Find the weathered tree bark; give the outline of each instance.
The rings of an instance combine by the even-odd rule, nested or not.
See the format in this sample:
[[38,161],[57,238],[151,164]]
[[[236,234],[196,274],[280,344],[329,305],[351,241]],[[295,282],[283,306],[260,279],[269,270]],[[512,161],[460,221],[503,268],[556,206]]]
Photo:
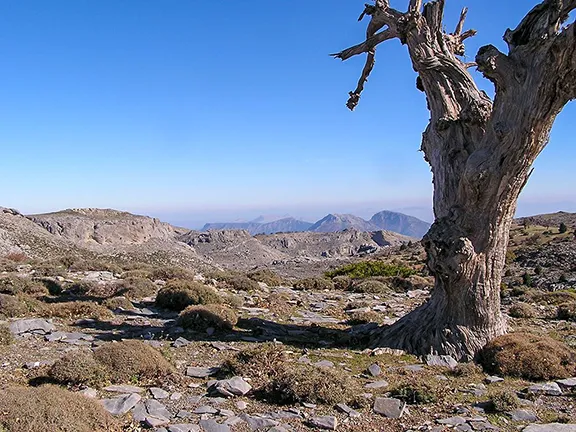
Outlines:
[[[409,11],[404,14],[391,8],[387,0],[377,0],[375,6],[367,5],[363,15],[371,15],[366,41],[333,56],[343,60],[362,53],[369,54],[356,91],[351,92],[347,106],[354,110],[373,66],[376,46],[386,40],[397,38],[407,46],[414,70],[418,73],[417,86],[425,93],[430,113],[430,122],[424,133],[421,148],[433,172],[435,222],[423,240],[429,269],[435,277],[435,286],[429,301],[391,326],[381,328],[374,333],[374,344],[402,349],[420,355],[435,353],[451,355],[458,359],[471,359],[489,340],[506,332],[506,323],[500,311],[500,286],[510,228],[519,194],[528,180],[533,162],[548,142],[550,131],[556,116],[568,102],[576,97],[576,27],[574,23],[562,28],[570,11],[576,8],[576,0],[545,0],[530,12],[515,30],[508,30],[504,36],[510,50],[507,55],[490,45],[480,49],[473,65],[463,63],[458,57],[464,54],[464,41],[476,33],[472,30],[463,32],[467,9],[463,11],[454,34],[446,34],[443,30],[444,0],[436,0],[422,5],[422,0],[410,0]],[[493,101],[477,87],[468,70],[469,66],[475,66],[495,84],[496,93]]]

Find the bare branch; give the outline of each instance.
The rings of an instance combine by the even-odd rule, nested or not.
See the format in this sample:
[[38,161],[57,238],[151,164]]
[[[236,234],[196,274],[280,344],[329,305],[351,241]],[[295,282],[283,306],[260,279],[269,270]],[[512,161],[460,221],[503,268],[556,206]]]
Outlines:
[[424,9],[424,16],[426,20],[431,31],[438,32],[443,32],[442,23],[443,25],[443,16],[444,12],[445,0],[435,0],[425,4]]
[[463,30],[464,25],[468,10],[466,7],[462,10],[459,21],[453,34],[456,35],[461,35]]
[[389,28],[385,30],[376,34],[368,39],[364,42],[349,48],[338,53],[329,54],[335,58],[338,58],[342,60],[346,60],[358,54],[367,53],[371,51],[379,44],[385,41],[398,37],[398,33],[394,30]]
[[409,7],[409,12],[420,12],[422,8],[422,5],[423,1],[421,0],[410,0]]
[[533,8],[525,17],[516,29],[512,30],[508,29],[504,35],[504,39],[511,50],[516,47],[528,44],[532,42],[547,39],[557,34],[561,29],[562,24],[568,19],[570,12],[576,8],[576,0],[545,0]]
[[360,99],[361,94],[364,88],[364,84],[366,83],[375,63],[375,49],[368,53],[365,65],[362,72],[361,76],[358,82],[357,88],[353,91],[349,92],[349,98],[346,105],[352,112],[358,104]]

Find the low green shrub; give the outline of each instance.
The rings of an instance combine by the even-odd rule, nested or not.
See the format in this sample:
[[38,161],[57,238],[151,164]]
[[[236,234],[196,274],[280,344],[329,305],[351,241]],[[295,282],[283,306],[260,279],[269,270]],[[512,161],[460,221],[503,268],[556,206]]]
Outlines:
[[310,277],[312,278],[307,278],[299,280],[293,283],[293,288],[300,290],[323,290],[327,289],[330,290],[334,289],[334,284],[329,280],[324,278],[316,277]]
[[212,304],[222,303],[222,299],[216,291],[211,287],[202,284],[198,282],[174,279],[169,281],[158,293],[156,299],[156,305],[160,307],[172,310],[180,311],[191,305]]
[[217,304],[211,304],[203,306],[189,306],[181,312],[178,318],[178,323],[182,328],[200,331],[205,331],[209,328],[213,328],[219,330],[230,330],[236,325],[238,318],[236,314],[232,309],[225,305]]
[[330,278],[338,276],[348,276],[355,279],[362,279],[377,276],[394,276],[407,277],[416,273],[416,271],[408,267],[394,264],[390,264],[379,261],[363,261],[361,262],[349,264],[332,271],[327,272],[326,276]]

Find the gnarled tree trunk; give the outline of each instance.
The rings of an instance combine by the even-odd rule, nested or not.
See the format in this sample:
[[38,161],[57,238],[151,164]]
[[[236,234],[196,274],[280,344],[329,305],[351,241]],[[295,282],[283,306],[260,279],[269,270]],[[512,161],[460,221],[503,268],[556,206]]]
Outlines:
[[[402,13],[390,8],[387,0],[377,0],[375,6],[367,5],[362,15],[372,15],[366,42],[334,55],[344,60],[356,54],[367,53],[368,58],[357,88],[350,96],[347,105],[352,110],[358,103],[365,83],[373,67],[376,45],[388,39],[397,38],[407,46],[414,69],[418,73],[417,87],[425,93],[430,113],[430,122],[423,136],[422,151],[433,172],[435,222],[423,240],[428,259],[427,264],[436,281],[430,300],[391,326],[379,329],[374,335],[375,344],[399,348],[420,355],[432,353],[449,354],[458,359],[470,359],[491,339],[506,332],[506,323],[500,311],[500,281],[504,265],[510,227],[516,208],[517,199],[530,174],[532,163],[547,143],[554,119],[569,100],[576,98],[576,28],[574,24],[562,29],[570,11],[576,8],[576,0],[546,0],[532,10],[515,30],[505,32],[510,53],[505,55],[492,46],[481,48],[474,64],[465,64],[457,57],[464,54],[464,40],[474,35],[475,31],[462,32],[467,10],[463,11],[454,34],[446,34],[443,30],[444,0],[435,0],[422,6],[422,0],[411,0],[408,12]],[[496,95],[493,101],[477,87],[467,69],[475,65],[496,86]]]

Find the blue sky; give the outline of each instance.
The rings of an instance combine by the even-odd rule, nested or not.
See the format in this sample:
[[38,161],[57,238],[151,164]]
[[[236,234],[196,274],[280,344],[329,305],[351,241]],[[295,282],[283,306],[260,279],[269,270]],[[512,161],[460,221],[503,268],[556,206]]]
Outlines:
[[[261,213],[288,213],[313,220],[329,212],[353,212],[365,216],[385,208],[426,212],[431,199],[431,174],[418,149],[428,116],[423,95],[415,89],[415,78],[405,48],[395,41],[379,47],[376,67],[357,110],[351,114],[345,106],[348,91],[354,88],[365,58],[359,57],[343,63],[327,55],[362,41],[366,23],[355,22],[365,1],[337,0],[329,3],[294,0],[273,3],[261,1],[137,0],[100,1],[86,0],[5,0],[0,3],[0,180],[0,204],[31,213],[74,207],[116,208],[153,215],[181,224],[196,225],[209,220],[249,218]],[[551,143],[537,161],[536,169],[521,198],[521,212],[576,210],[572,169],[575,153],[573,130],[576,108],[571,104],[561,115],[554,128]],[[447,0],[447,26],[452,29],[464,4],[470,7],[468,25],[480,31],[468,44],[470,60],[479,46],[492,42],[504,49],[501,36],[507,27],[514,27],[536,1]],[[409,0],[392,2],[393,6],[404,9]],[[491,85],[478,77],[484,89]]]

